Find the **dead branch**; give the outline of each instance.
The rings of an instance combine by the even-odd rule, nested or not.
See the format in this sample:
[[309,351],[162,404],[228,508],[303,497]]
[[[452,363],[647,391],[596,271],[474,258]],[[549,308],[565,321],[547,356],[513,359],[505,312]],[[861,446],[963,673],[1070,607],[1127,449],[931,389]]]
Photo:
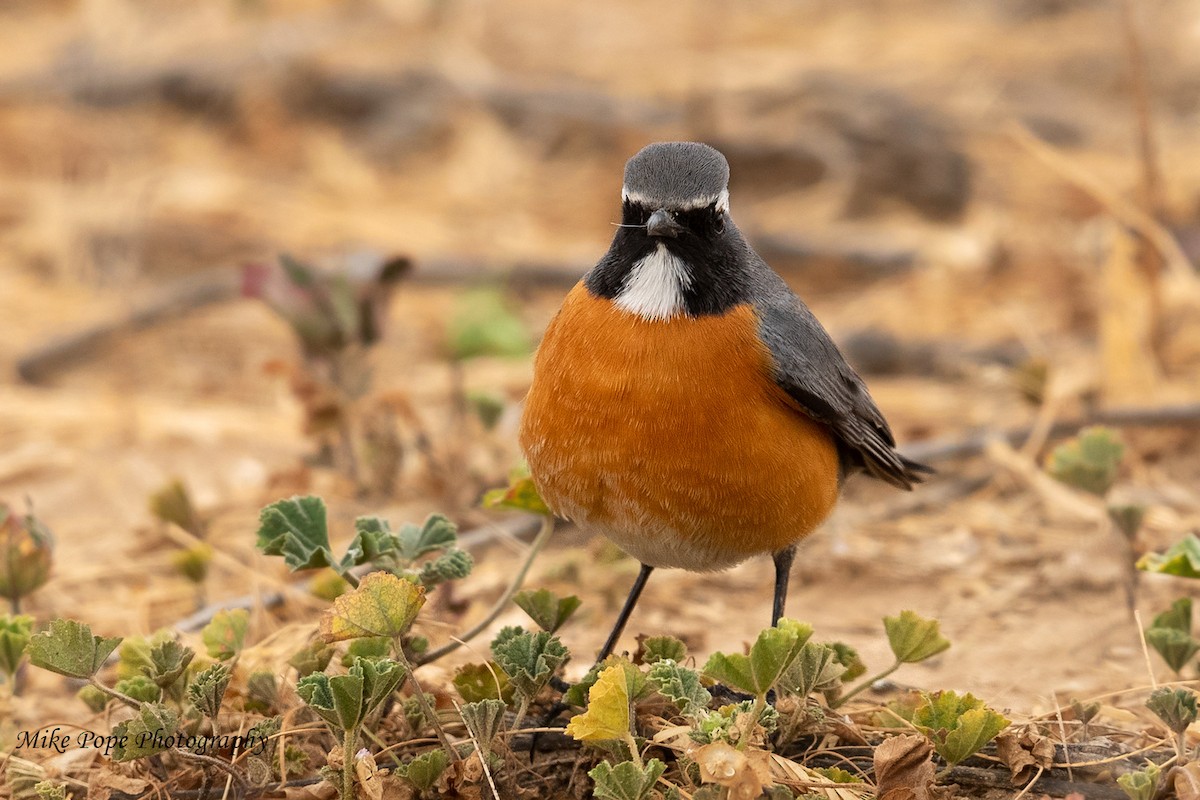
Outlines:
[[[1200,403],[1171,406],[1138,408],[1121,408],[1098,411],[1086,417],[1056,422],[1050,429],[1048,437],[1060,437],[1077,431],[1090,425],[1108,425],[1116,427],[1200,427]],[[999,439],[1015,447],[1035,432],[1032,426],[1001,432],[982,432],[962,438],[946,438],[914,443],[901,449],[907,458],[926,463],[966,458],[982,454],[990,441]]]

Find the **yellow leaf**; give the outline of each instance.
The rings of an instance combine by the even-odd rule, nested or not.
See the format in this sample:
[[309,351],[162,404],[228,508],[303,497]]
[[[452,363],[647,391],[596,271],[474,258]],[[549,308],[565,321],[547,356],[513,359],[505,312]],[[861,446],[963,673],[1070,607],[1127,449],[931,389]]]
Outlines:
[[425,601],[425,588],[389,573],[380,571],[367,575],[356,589],[337,598],[331,608],[322,614],[320,621],[320,634],[327,643],[363,637],[398,637],[408,630]]
[[588,696],[587,711],[572,718],[566,728],[567,734],[580,741],[602,741],[628,738],[630,729],[630,699],[624,669],[619,663],[601,671]]

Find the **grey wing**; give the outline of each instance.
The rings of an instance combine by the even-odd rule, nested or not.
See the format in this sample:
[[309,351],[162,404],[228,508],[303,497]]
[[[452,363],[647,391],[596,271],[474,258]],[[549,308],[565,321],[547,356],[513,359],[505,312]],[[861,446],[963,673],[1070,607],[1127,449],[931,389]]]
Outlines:
[[886,420],[874,402],[862,380],[846,361],[824,328],[802,301],[792,293],[779,277],[772,272],[765,279],[756,308],[760,318],[760,335],[772,354],[776,381],[807,415],[829,427],[836,439],[844,471],[865,470],[868,474],[902,489],[911,490],[931,468],[905,458],[896,451],[894,437]]

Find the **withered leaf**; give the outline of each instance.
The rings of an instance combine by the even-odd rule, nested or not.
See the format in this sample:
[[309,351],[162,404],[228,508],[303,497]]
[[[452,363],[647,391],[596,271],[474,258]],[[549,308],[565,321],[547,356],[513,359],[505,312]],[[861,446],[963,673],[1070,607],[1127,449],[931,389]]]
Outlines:
[[932,760],[933,746],[926,738],[916,735],[907,734],[886,738],[874,751],[874,765],[878,800],[935,800],[931,788],[934,778],[935,770]]

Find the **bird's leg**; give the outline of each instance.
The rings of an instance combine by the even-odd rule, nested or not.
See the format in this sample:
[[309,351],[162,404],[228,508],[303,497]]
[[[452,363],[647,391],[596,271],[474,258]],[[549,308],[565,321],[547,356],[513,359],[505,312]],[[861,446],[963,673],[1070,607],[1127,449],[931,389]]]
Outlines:
[[641,569],[633,585],[611,633],[599,654],[596,663],[604,661],[613,651],[644,588],[649,575],[654,568],[643,563]]
[[797,544],[793,544],[788,547],[774,554],[773,558],[775,566],[775,587],[771,626],[775,627],[784,613],[785,606],[791,569],[797,548]]

